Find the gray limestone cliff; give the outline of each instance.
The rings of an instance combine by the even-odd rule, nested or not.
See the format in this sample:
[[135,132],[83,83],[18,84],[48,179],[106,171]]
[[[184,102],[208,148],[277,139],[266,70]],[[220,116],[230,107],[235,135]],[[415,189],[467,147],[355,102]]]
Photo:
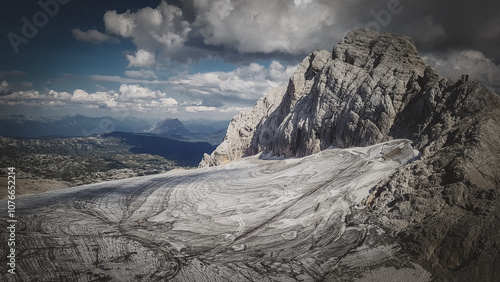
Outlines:
[[228,127],[226,135],[223,141],[211,155],[205,154],[203,159],[200,164],[200,167],[217,166],[241,158],[250,144],[255,132],[255,130],[262,119],[266,119],[276,109],[283,97],[286,88],[282,87],[278,87],[271,90],[266,96],[259,99],[254,107],[248,112],[244,114],[241,114],[233,118]]
[[317,50],[305,58],[292,77],[286,89],[276,89],[260,100],[252,110],[233,119],[223,142],[211,155],[205,155],[199,166],[220,165],[242,157],[262,152],[287,157],[293,156],[300,157],[315,153],[332,146],[337,147],[365,146],[396,138],[409,138],[421,153],[421,158],[403,167],[376,187],[364,203],[369,208],[373,221],[386,228],[409,253],[436,276],[438,281],[496,281],[500,275],[500,168],[500,97],[478,82],[470,81],[466,82],[450,80],[441,76],[420,57],[411,39],[399,34],[381,34],[367,30],[360,29],[351,32],[330,52]]
[[399,117],[401,132],[405,124],[416,123],[421,124],[421,133],[413,137],[415,145],[422,153],[421,159],[401,168],[392,176],[379,184],[364,202],[372,210],[373,220],[388,228],[393,235],[415,259],[432,271],[439,281],[497,281],[500,276],[500,151],[500,98],[478,82],[452,83],[433,73],[428,73],[422,79],[422,90],[418,92]]
[[[200,165],[204,166],[220,164],[248,155],[253,155],[263,151],[288,157],[293,156],[299,157],[318,152],[331,146],[343,148],[344,147],[369,145],[410,134],[418,131],[416,123],[401,130],[395,124],[398,115],[421,88],[418,81],[423,77],[428,67],[424,61],[419,57],[411,39],[401,35],[381,34],[365,30],[357,30],[350,33],[334,48],[333,53],[324,50],[314,52],[305,58],[291,78],[286,90],[275,89],[258,103],[252,110],[233,119],[225,139],[219,148],[210,156],[206,156]],[[269,107],[263,106],[265,100],[272,100]],[[247,128],[244,138],[240,138],[243,128]]]

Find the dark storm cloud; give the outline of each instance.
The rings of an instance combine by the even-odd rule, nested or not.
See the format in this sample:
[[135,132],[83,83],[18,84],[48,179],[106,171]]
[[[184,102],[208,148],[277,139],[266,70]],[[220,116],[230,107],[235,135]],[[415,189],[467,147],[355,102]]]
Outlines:
[[[403,10],[397,14],[392,14],[387,26],[381,26],[381,31],[401,33],[413,38],[420,51],[427,52],[441,51],[447,49],[466,49],[479,50],[498,63],[500,59],[500,51],[498,47],[500,43],[500,1],[467,1],[463,0],[457,1],[416,1],[402,0],[398,1]],[[343,14],[347,18],[356,19],[360,26],[376,19],[373,13],[380,15],[384,20],[382,10],[388,11],[387,5],[391,0],[375,2],[366,0],[359,1],[357,6],[348,7]]]
[[434,19],[444,28],[446,36],[444,39],[433,42],[429,42],[428,46],[423,46],[431,50],[448,49],[470,49],[479,50],[489,57],[494,59],[499,63],[500,55],[498,48],[500,41],[500,3],[497,1],[465,1],[434,1],[422,7],[414,5],[419,8],[418,14],[423,15],[427,13],[433,15]]
[[[82,35],[93,36],[85,41],[101,42],[110,35],[121,36],[134,42],[138,49],[149,51],[163,50],[170,59],[182,61],[197,60],[213,55],[227,58],[232,61],[243,60],[247,57],[264,58],[280,56],[284,59],[299,58],[315,49],[331,49],[348,31],[360,27],[374,27],[373,23],[377,23],[380,31],[401,33],[413,37],[420,51],[427,52],[449,49],[470,49],[480,51],[498,63],[500,59],[500,19],[500,2],[491,0],[483,1],[459,1],[372,0],[333,1],[329,0],[256,0],[252,1],[236,0],[167,0],[162,4],[161,0],[105,2],[94,0],[83,1],[75,0],[64,6],[64,13],[53,19],[55,25],[62,23],[78,24],[67,29],[80,30]],[[41,9],[35,0],[19,2],[6,2],[0,5],[7,12],[1,21],[4,30],[17,30],[22,16],[29,16]],[[162,13],[161,24],[154,23],[153,11]],[[135,32],[128,32],[122,24],[135,23]],[[96,31],[96,21],[102,26],[107,23],[107,35],[101,26]]]
[[330,49],[349,31],[355,28],[365,27],[385,32],[394,32],[401,33],[413,38],[420,51],[426,53],[446,50],[467,49],[480,51],[498,63],[500,59],[500,19],[500,1],[448,1],[384,0],[373,1],[369,0],[341,1],[320,0],[304,1],[274,1],[272,6],[268,1],[216,1],[190,0],[168,2],[182,9],[185,20],[191,24],[192,29],[186,43],[194,48],[204,49],[210,47],[216,53],[233,61],[241,59],[242,55],[254,57],[281,56],[285,59],[296,59],[316,49]]

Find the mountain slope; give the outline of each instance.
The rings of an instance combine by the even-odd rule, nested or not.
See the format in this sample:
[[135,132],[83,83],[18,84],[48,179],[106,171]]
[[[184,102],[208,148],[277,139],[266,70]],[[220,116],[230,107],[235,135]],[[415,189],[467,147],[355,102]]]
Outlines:
[[117,131],[138,132],[142,132],[151,125],[150,121],[132,117],[117,118],[111,117],[90,117],[76,114],[78,115],[69,115],[57,117],[46,117],[34,118],[23,115],[0,115],[0,136],[17,138],[18,137],[36,138],[47,137],[65,137],[88,136],[104,132]]
[[247,113],[236,116],[230,123],[223,141],[212,154],[212,157],[205,153],[203,160],[199,163],[201,167],[218,165],[227,163],[240,158],[248,147],[254,135],[255,129],[261,121],[275,110],[282,98],[285,88],[281,87],[273,89],[264,97],[258,100],[255,106]]
[[[306,57],[291,79],[286,91],[270,94],[261,100],[273,99],[266,108],[260,100],[252,111],[234,118],[223,143],[210,155],[205,155],[200,167],[217,165],[261,152],[282,156],[306,156],[332,146],[337,147],[364,146],[395,138],[407,138],[414,141],[414,145],[422,154],[421,160],[402,168],[390,178],[383,181],[364,202],[373,210],[373,220],[386,227],[415,258],[444,280],[449,279],[461,281],[493,281],[500,276],[500,239],[498,235],[500,210],[500,151],[498,147],[500,140],[500,97],[478,82],[453,81],[439,75],[419,57],[411,38],[395,34],[381,34],[361,29],[350,32],[330,53],[326,51],[317,51]],[[241,128],[248,128],[242,138]]]

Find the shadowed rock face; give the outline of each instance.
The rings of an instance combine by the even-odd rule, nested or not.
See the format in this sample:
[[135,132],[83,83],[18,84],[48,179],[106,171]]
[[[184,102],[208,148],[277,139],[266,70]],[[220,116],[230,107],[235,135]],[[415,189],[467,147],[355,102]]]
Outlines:
[[272,89],[266,96],[259,99],[255,106],[246,114],[242,114],[234,117],[228,127],[226,135],[223,141],[211,155],[205,154],[203,159],[200,164],[200,167],[204,167],[221,165],[237,159],[241,158],[251,142],[254,135],[255,131],[262,119],[273,113],[273,112],[279,105],[282,99],[286,89],[285,87],[277,87],[279,88]]
[[[338,147],[364,146],[395,138],[407,138],[414,141],[414,147],[422,153],[421,159],[400,169],[392,177],[382,181],[365,202],[372,210],[373,220],[386,227],[415,258],[442,279],[465,281],[495,281],[500,275],[500,219],[500,149],[500,97],[478,82],[456,82],[440,76],[419,57],[411,39],[401,35],[378,33],[366,30],[356,30],[349,33],[333,50],[332,54],[326,51],[317,51],[306,57],[290,80],[288,87],[280,96],[274,93],[272,107],[255,107],[251,113],[241,115],[233,120],[221,150],[217,149],[211,156],[206,155],[200,166],[214,165],[261,152],[284,156],[304,156],[318,152],[331,146]],[[247,118],[252,120],[251,127],[244,139],[240,139],[231,128],[245,128]]]
[[423,154],[421,159],[399,170],[390,178],[383,181],[366,201],[373,210],[373,219],[390,228],[392,232],[411,254],[443,280],[449,279],[453,281],[496,281],[500,275],[500,237],[497,232],[500,228],[500,148],[500,98],[477,82],[468,82],[461,84],[448,85],[445,80],[434,75],[424,77],[422,81],[427,81],[419,94],[405,111],[407,114],[399,122],[400,132],[404,132],[404,124],[413,120],[423,125],[420,137],[415,135],[415,143]]

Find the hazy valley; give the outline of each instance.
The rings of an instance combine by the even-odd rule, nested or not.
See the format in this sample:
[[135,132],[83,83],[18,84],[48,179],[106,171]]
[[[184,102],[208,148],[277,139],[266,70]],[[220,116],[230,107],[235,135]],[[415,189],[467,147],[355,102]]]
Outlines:
[[[98,119],[80,116],[62,118],[51,122],[45,120],[44,127],[34,122],[29,122],[28,128],[21,129],[31,133],[31,137],[13,138],[0,137],[0,155],[1,179],[6,179],[6,172],[5,168],[15,166],[18,170],[18,195],[30,194],[86,184],[146,175],[162,173],[175,169],[196,168],[204,153],[211,153],[217,144],[222,140],[225,130],[207,127],[205,132],[191,132],[178,120],[163,120],[161,127],[156,127],[158,131],[152,133],[142,128],[143,133],[125,132],[107,132],[95,133],[90,136],[70,137],[55,137],[67,134],[75,134],[79,131],[68,131],[67,128],[71,126],[76,118],[82,123],[77,129],[82,131],[104,121],[116,122],[116,120],[105,118]],[[1,198],[7,197],[7,191],[3,189],[0,193]],[[133,130],[135,125],[127,127],[123,126],[118,128]],[[169,126],[173,122],[180,126],[173,128]],[[23,128],[23,122],[19,122],[18,127]],[[198,140],[204,140],[214,143],[214,145]],[[43,134],[37,138],[33,138],[36,134]],[[152,125],[145,124],[144,128],[148,128]],[[57,136],[47,136],[50,132]],[[52,127],[54,131],[46,129]],[[198,124],[194,122],[192,126]]]

